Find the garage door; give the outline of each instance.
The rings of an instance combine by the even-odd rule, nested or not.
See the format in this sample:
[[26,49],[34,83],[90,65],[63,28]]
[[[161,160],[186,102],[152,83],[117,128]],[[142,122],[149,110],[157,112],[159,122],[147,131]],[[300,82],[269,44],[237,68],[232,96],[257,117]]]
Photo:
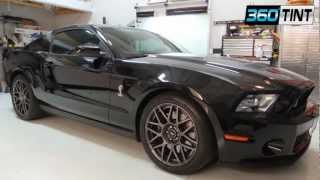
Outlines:
[[[320,47],[319,18],[317,15],[316,21],[313,25],[293,26],[282,26],[282,35],[280,57],[280,63],[282,67],[292,70],[296,72],[304,75],[316,82],[317,87],[312,95],[312,98],[320,102],[319,93],[319,86],[320,56]],[[318,15],[320,13],[315,13]]]

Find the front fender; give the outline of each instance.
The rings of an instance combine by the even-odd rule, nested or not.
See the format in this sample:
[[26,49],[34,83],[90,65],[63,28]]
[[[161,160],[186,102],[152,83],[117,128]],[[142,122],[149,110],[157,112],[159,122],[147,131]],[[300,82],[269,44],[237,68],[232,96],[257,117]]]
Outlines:
[[35,80],[36,78],[36,76],[32,69],[33,68],[27,67],[17,67],[14,69],[13,70],[11,74],[8,78],[9,79],[8,84],[11,87],[13,81],[16,76],[20,74],[27,78],[27,79],[31,84],[33,88],[37,87],[37,84]]

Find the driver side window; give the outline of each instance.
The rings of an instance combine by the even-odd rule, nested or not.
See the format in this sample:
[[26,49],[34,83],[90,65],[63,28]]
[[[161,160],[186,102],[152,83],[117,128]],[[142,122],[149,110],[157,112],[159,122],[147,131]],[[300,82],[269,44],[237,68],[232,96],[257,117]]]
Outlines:
[[88,30],[82,29],[78,29],[74,30],[71,30],[59,33],[55,35],[52,46],[52,52],[57,54],[72,55],[77,55],[86,54],[89,52],[81,52],[83,51],[87,51],[80,48],[78,47],[83,46],[98,46],[98,48],[100,44],[100,40],[98,38],[95,34]]

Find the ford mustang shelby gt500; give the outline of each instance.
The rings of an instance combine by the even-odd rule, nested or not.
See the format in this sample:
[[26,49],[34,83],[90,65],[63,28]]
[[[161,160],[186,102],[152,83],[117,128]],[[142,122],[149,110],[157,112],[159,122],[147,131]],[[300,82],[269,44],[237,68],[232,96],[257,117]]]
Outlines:
[[302,76],[284,69],[223,57],[199,57],[188,54],[180,47],[158,35],[147,31],[132,28],[106,27],[83,25],[63,28],[42,36],[23,48],[9,49],[4,55],[7,82],[10,86],[14,110],[21,119],[28,120],[39,118],[47,112],[74,118],[132,136],[142,143],[151,160],[161,168],[174,173],[182,174],[195,172],[212,162],[220,161],[229,162],[257,159],[268,159],[284,157],[296,160],[306,151],[309,145],[312,132],[316,124],[315,116],[316,106],[309,106],[308,98],[314,87],[314,83]]

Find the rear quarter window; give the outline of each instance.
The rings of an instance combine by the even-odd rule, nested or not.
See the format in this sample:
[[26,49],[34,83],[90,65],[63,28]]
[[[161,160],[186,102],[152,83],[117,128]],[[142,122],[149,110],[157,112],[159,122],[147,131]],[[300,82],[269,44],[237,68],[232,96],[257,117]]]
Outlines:
[[50,41],[46,38],[45,37],[41,37],[33,41],[25,47],[26,50],[35,51],[44,51],[49,52],[50,45]]

